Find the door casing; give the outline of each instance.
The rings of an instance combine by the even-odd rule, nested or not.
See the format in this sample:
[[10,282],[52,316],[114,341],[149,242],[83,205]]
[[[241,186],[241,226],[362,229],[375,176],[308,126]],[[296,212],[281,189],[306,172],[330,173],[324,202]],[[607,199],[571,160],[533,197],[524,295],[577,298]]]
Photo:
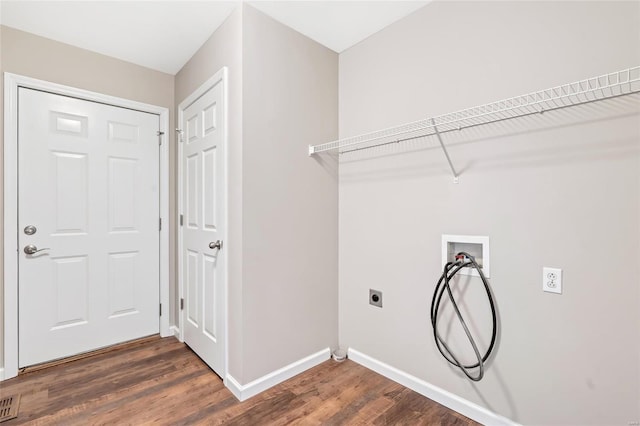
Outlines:
[[[223,315],[225,322],[223,327],[224,355],[224,371],[222,375],[223,383],[227,386],[229,352],[228,337],[229,324],[228,305],[228,258],[229,248],[233,244],[228,238],[228,209],[229,205],[228,192],[228,176],[229,172],[228,163],[228,146],[228,90],[227,67],[223,67],[179,104],[178,109],[178,123],[182,123],[185,109],[218,83],[222,83],[223,100],[222,113],[225,123],[223,136],[224,152],[223,161],[224,165],[223,182],[222,187],[224,192],[221,196],[224,201],[223,220],[226,228],[221,235],[227,255],[222,256],[223,270],[222,278],[223,300]],[[183,144],[178,140],[178,192],[177,196],[179,209],[178,214],[184,214],[183,197],[184,170],[182,168]],[[179,287],[179,299],[184,297],[183,266],[183,229],[179,224],[178,229],[178,265]],[[178,314],[179,322],[179,340],[184,343],[184,310],[180,310]]]
[[9,73],[4,73],[4,251],[3,255],[4,265],[4,290],[3,299],[4,319],[3,352],[4,368],[0,368],[0,381],[17,376],[18,372],[18,213],[18,113],[17,104],[19,87],[23,87],[115,106],[159,115],[161,136],[159,173],[160,193],[160,214],[163,225],[160,234],[160,302],[163,308],[160,318],[160,335],[164,337],[172,335],[170,324],[169,277],[169,114],[168,108],[142,103]]

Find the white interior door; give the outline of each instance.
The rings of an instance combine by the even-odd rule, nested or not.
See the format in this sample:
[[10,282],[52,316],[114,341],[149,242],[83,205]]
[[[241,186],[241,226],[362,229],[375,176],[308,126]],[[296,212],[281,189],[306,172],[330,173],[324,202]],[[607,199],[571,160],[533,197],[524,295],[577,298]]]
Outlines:
[[[159,153],[158,141],[159,116],[117,107],[24,88],[18,90],[18,142],[19,342],[19,367],[27,366],[158,333],[159,323]],[[24,250],[30,246],[38,252],[29,255]]]
[[222,378],[225,373],[225,329],[226,325],[225,300],[225,257],[224,236],[226,232],[225,213],[225,185],[224,162],[225,155],[224,78],[215,81],[212,87],[202,88],[181,105],[181,125],[183,130],[181,148],[181,202],[183,215],[181,228],[182,248],[181,259],[183,303],[182,320],[184,341]]

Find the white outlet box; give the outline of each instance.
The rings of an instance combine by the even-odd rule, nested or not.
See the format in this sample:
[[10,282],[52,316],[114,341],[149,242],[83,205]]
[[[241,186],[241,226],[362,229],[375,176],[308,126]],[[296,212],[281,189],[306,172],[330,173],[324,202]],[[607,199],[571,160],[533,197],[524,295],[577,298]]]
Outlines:
[[562,294],[562,269],[557,268],[543,267],[543,272],[542,283],[543,291],[555,293]]
[[[442,235],[442,266],[449,262],[455,261],[455,255],[460,252],[465,252],[471,255],[476,261],[481,268],[486,278],[490,278],[490,261],[489,236],[448,235]],[[473,268],[468,267],[460,270],[459,274],[464,275],[479,276],[479,273]]]

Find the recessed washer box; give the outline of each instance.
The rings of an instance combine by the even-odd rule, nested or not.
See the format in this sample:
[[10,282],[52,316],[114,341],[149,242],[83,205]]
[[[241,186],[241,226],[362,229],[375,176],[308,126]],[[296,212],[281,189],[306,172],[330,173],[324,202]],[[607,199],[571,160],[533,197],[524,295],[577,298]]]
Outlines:
[[[449,235],[442,235],[442,267],[448,262],[453,262],[457,253],[461,252],[465,252],[472,256],[481,268],[486,278],[490,278],[490,261],[489,236]],[[468,267],[462,269],[459,274],[464,275],[479,276],[478,272],[473,268]]]

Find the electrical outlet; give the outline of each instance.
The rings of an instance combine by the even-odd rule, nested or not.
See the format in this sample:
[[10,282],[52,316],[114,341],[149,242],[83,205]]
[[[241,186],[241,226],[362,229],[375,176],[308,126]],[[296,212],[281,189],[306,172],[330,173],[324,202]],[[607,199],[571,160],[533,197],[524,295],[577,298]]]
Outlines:
[[374,306],[382,308],[382,292],[377,290],[370,289],[369,294],[369,303]]
[[562,269],[556,268],[543,267],[543,277],[542,281],[543,285],[543,291],[555,293],[562,294]]

